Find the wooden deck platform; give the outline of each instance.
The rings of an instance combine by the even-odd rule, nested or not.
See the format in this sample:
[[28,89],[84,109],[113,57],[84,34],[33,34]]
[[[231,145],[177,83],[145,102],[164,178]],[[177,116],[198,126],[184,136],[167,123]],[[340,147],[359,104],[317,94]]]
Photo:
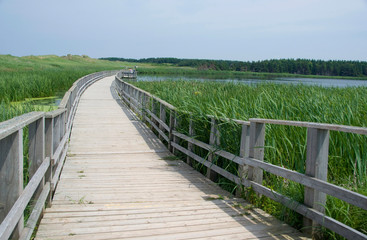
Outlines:
[[206,178],[181,161],[174,160],[166,148],[152,132],[135,117],[121,102],[111,86],[115,77],[109,77],[99,81],[86,90],[81,99],[74,121],[69,150],[51,208],[47,208],[37,232],[36,239],[182,239],[304,239],[301,233],[265,213],[261,210],[252,208],[242,200],[233,198]]

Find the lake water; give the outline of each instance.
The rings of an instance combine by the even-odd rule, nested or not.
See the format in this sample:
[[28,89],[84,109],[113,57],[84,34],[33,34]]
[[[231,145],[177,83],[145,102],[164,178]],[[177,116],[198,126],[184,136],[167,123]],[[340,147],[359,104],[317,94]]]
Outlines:
[[270,83],[285,84],[299,84],[312,85],[326,87],[356,87],[360,86],[367,87],[367,80],[358,80],[336,79],[327,79],[305,78],[285,78],[265,79],[267,80],[261,79],[208,79],[197,77],[188,77],[166,76],[138,76],[137,81],[150,81],[179,80],[188,80],[205,81],[226,82],[230,82],[246,84]]

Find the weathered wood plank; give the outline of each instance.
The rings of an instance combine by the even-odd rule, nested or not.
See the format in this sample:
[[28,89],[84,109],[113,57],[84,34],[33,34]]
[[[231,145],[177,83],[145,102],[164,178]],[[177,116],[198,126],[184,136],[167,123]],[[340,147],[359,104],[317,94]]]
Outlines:
[[[0,222],[4,223],[7,218],[18,198],[21,194],[23,190],[23,129],[21,129],[0,140]],[[23,229],[23,217],[22,215],[17,219],[20,219],[17,228],[15,229],[14,236],[18,237]],[[1,227],[3,224],[0,227],[0,240],[2,235],[7,236],[9,234],[4,233],[5,229]]]
[[18,131],[33,122],[43,117],[46,114],[43,112],[30,112],[3,122],[0,123],[0,140]]
[[[307,146],[306,169],[305,174],[311,177],[325,181],[327,181],[328,163],[329,137],[329,130],[310,128],[308,128],[307,133]],[[322,213],[326,212],[325,211],[326,199],[326,194],[309,187],[305,187],[304,194],[304,204],[313,208]],[[312,223],[311,219],[304,218],[304,222],[303,222],[305,229],[312,233],[313,237],[321,239],[322,233],[319,232],[320,227],[316,223]]]
[[4,219],[0,226],[0,239],[8,239],[11,235],[13,230],[18,223],[20,218],[22,221],[22,216],[25,209],[31,198],[35,192],[42,180],[50,164],[50,159],[46,158],[31,179],[17,200],[14,204],[9,212]]
[[47,182],[44,187],[37,201],[31,214],[28,219],[23,231],[20,237],[18,238],[21,240],[27,240],[31,239],[34,230],[43,211],[45,204],[45,203],[50,192],[50,184],[51,183]]

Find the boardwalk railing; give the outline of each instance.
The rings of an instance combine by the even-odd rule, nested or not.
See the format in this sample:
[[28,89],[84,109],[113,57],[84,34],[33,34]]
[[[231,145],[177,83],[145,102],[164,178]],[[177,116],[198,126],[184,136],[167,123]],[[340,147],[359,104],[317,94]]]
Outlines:
[[[237,184],[240,190],[242,186],[250,187],[256,192],[282,204],[304,216],[304,229],[308,231],[312,230],[313,237],[317,237],[318,226],[323,226],[349,239],[367,239],[366,235],[332,218],[325,215],[326,194],[335,197],[367,211],[367,196],[354,192],[327,182],[328,151],[329,145],[329,131],[336,131],[367,135],[367,128],[305,122],[262,119],[252,119],[245,121],[230,119],[242,129],[240,144],[240,155],[235,155],[220,149],[219,132],[218,124],[229,119],[217,119],[211,116],[211,127],[209,143],[196,140],[192,120],[188,121],[189,136],[177,131],[177,127],[179,120],[176,108],[170,104],[137,87],[125,82],[116,75],[115,83],[116,88],[122,98],[130,107],[134,111],[157,132],[161,139],[165,140],[172,152],[179,151],[187,156],[188,163],[193,159],[207,167],[207,177],[215,180],[217,173]],[[271,164],[264,161],[265,124],[286,125],[307,128],[307,148],[306,173],[304,174]],[[285,178],[303,185],[305,190],[303,204],[262,185],[263,171]],[[238,176],[231,173],[212,162],[214,155],[218,156],[238,164]],[[194,146],[209,151],[208,158],[201,157],[193,152]]]
[[[80,96],[87,87],[96,81],[106,76],[114,75],[118,71],[106,71],[91,74],[83,77],[76,81],[70,89],[65,94],[57,110],[50,112],[31,112],[0,123],[0,238],[1,240],[10,238],[17,239],[30,239],[34,229],[42,213],[46,203],[50,205],[52,196],[59,179],[60,174],[67,151],[68,145],[68,141],[74,116]],[[31,208],[29,218],[24,225],[24,210]],[[28,175],[29,183],[23,188],[25,175]],[[24,166],[28,166],[28,172],[24,172]],[[24,157],[25,149],[28,149],[28,154]],[[29,136],[23,141],[24,134]]]

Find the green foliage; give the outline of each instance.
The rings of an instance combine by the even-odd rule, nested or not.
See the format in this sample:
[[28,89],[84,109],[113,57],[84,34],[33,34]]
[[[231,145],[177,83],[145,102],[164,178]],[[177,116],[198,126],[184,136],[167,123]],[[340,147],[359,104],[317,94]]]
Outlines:
[[260,61],[244,62],[240,61],[220,60],[191,59],[161,58],[131,59],[117,58],[101,58],[103,59],[113,61],[126,61],[136,63],[146,63],[163,64],[167,65],[191,67],[201,70],[230,71],[264,73],[286,73],[293,74],[312,75],[335,76],[367,77],[367,62],[363,61],[328,61],[304,59],[276,59]]
[[[199,82],[195,81],[162,81],[160,82],[131,82],[135,85],[163,99],[181,110],[178,131],[188,134],[187,123],[190,115],[184,112],[191,112],[194,119],[195,138],[208,143],[210,128],[210,119],[205,115],[210,115],[220,118],[229,118],[245,120],[252,118],[283,119],[288,120],[317,122],[367,127],[367,88],[363,87],[341,88],[327,88],[314,86],[296,85],[263,84],[247,85],[232,83]],[[367,136],[347,133],[332,132],[330,136],[329,158],[328,181],[366,195],[367,191]],[[265,161],[280,166],[303,173],[305,172],[306,147],[306,129],[304,128],[267,124],[266,129],[265,154]],[[328,198],[326,208],[329,215],[363,232],[367,232],[367,223],[363,219],[367,219],[367,212],[334,198]],[[275,202],[266,198],[257,198],[252,194],[247,194],[256,206],[261,207],[270,213],[300,228],[302,224],[302,217],[298,214]],[[265,172],[263,184],[299,202],[303,202],[304,189],[301,185]],[[240,128],[234,122],[219,122],[220,138],[220,148],[235,154],[239,153]],[[233,174],[238,174],[238,165],[232,162],[218,157],[213,160],[217,165]],[[234,191],[235,185],[225,178],[219,178],[218,182],[225,190]],[[206,159],[209,153],[195,146],[194,153]],[[193,166],[203,173],[207,172],[206,167],[196,162]],[[336,237],[331,233],[327,232],[329,237]]]

